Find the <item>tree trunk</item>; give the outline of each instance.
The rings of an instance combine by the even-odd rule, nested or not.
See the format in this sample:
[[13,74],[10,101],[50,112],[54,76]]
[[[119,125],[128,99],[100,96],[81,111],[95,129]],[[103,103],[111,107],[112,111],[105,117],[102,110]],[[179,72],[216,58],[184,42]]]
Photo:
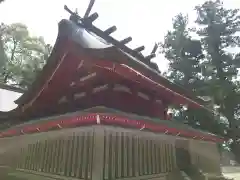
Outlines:
[[3,68],[5,64],[7,61],[7,57],[5,53],[4,47],[4,43],[3,43],[1,35],[0,36],[0,74],[3,70]]

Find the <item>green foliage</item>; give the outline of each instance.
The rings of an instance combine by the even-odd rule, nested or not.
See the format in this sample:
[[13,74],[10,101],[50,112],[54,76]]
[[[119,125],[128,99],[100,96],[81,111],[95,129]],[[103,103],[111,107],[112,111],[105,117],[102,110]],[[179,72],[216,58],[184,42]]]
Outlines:
[[1,66],[0,67],[1,78],[4,83],[13,84],[19,86],[23,88],[27,88],[32,82],[35,78],[37,73],[42,69],[51,50],[51,46],[46,44],[42,37],[30,37],[27,27],[23,24],[19,23],[8,25],[2,24],[0,28],[1,32],[2,48],[0,43]]
[[[240,30],[240,18],[238,9],[225,9],[220,1],[207,1],[203,5],[195,7],[198,14],[196,22],[200,27],[196,32],[201,39],[202,45],[205,51],[206,55],[204,62],[202,67],[204,70],[201,75],[205,77],[205,93],[212,97],[214,104],[218,105],[219,107],[218,111],[227,118],[229,126],[228,132],[227,136],[235,141],[233,142],[237,142],[239,135],[237,134],[238,128],[236,124],[240,117],[236,115],[239,110],[238,105],[240,101],[237,80],[239,64],[238,60],[239,60],[237,53],[232,53],[227,49],[234,47],[239,47],[240,44],[239,37],[236,33]],[[210,65],[212,72],[210,73],[205,69]]]
[[[240,54],[231,48],[240,47],[239,33],[240,29],[240,11],[237,9],[226,9],[221,2],[217,1],[207,1],[201,5],[196,7],[197,18],[195,22],[195,27],[191,29],[188,28],[188,18],[179,13],[173,20],[173,30],[169,31],[165,37],[165,41],[161,46],[166,58],[170,61],[170,66],[167,75],[171,80],[183,85],[185,87],[194,91],[197,96],[202,96],[209,97],[208,106],[218,113],[212,114],[202,111],[190,109],[186,110],[178,109],[177,117],[196,128],[201,128],[227,137],[233,140],[232,149],[235,153],[239,152],[240,146],[238,143],[240,136],[239,130],[240,100],[240,88],[239,75],[238,71],[240,67]],[[195,39],[189,35],[194,34],[197,39]]]
[[173,21],[173,31],[169,31],[165,37],[165,41],[162,47],[164,53],[165,53],[166,58],[170,61],[169,76],[170,79],[181,84],[187,88],[193,88],[195,84],[199,83],[198,73],[202,72],[199,66],[199,62],[202,56],[202,52],[200,42],[196,40],[192,40],[190,36],[187,28],[188,20],[187,16],[183,16],[182,14],[178,14]]

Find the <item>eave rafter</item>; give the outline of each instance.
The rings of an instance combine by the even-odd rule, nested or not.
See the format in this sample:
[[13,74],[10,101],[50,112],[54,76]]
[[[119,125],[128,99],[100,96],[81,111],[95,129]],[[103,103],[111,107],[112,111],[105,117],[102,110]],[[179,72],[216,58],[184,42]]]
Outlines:
[[[149,56],[144,57],[141,52],[146,48],[144,46],[140,46],[134,49],[129,48],[129,47],[125,45],[133,39],[129,37],[119,41],[112,37],[111,34],[117,29],[116,26],[109,27],[107,30],[103,31],[92,24],[98,18],[98,14],[94,12],[91,16],[90,13],[91,9],[95,1],[96,0],[91,0],[88,8],[87,13],[85,16],[81,17],[76,13],[72,11],[66,6],[64,6],[64,9],[71,14],[70,19],[72,21],[80,27],[85,29],[88,31],[93,33],[106,41],[132,57],[130,61],[136,61],[136,63],[148,67],[144,69],[146,69],[150,70],[152,75],[155,77],[161,77],[161,78],[164,84],[168,84],[170,88],[176,88],[180,89],[180,93],[185,91],[184,95],[186,95],[185,93],[193,94],[179,85],[177,85],[172,83],[163,77],[160,76],[162,75],[157,71],[159,71],[151,61],[151,59],[155,57],[158,48],[158,44],[156,43],[153,48]],[[187,96],[186,96],[189,100],[194,99],[195,102],[196,100],[196,105],[209,111],[209,110],[202,106],[203,105],[198,104],[199,102],[204,103],[202,100],[191,95]]]

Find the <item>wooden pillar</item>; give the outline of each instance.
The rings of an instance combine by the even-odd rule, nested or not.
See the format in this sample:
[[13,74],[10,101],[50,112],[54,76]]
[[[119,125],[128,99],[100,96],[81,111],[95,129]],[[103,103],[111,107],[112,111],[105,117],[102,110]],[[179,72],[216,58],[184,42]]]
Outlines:
[[100,127],[96,127],[95,129],[94,127],[94,138],[93,159],[92,176],[92,180],[102,180],[103,178],[103,173],[104,167],[103,169],[104,163],[104,138],[105,134],[104,133],[104,129]]

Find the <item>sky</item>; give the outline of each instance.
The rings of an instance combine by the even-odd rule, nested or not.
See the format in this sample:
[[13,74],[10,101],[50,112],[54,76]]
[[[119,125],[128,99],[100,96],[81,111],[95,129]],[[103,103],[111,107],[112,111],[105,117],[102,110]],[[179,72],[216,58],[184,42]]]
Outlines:
[[[172,23],[172,18],[180,12],[189,15],[190,22],[193,22],[195,18],[195,14],[193,10],[195,6],[204,2],[204,0],[165,0],[167,1],[159,0],[95,0],[95,3],[91,12],[92,13],[96,12],[99,14],[99,18],[94,23],[95,25],[103,30],[113,25],[117,25],[117,31],[113,33],[113,37],[120,40],[132,35],[133,41],[128,45],[133,48],[144,45],[146,47],[143,53],[147,56],[151,51],[155,42],[159,42],[163,40],[164,36],[169,29],[171,29]],[[64,5],[65,5],[74,10],[77,8],[80,15],[84,14],[90,0],[5,0],[0,6],[0,22],[7,23],[7,24],[19,22],[26,24],[32,36],[43,36],[46,42],[54,45],[57,34],[58,27],[57,25],[60,20],[69,18],[69,14],[64,9]],[[167,68],[168,61],[161,55],[153,60],[158,64],[160,71],[165,71]],[[240,0],[225,0],[224,3],[226,7],[235,8],[240,8]]]
[[[94,23],[95,25],[104,30],[113,25],[117,25],[117,31],[113,33],[114,37],[120,40],[131,35],[133,37],[133,41],[128,45],[133,48],[144,45],[146,47],[143,53],[147,56],[152,49],[155,42],[162,41],[167,31],[171,28],[172,22],[172,18],[179,13],[189,14],[190,21],[195,20],[195,14],[193,10],[195,6],[204,2],[204,0],[169,0],[165,1],[159,0],[95,0],[95,3],[91,12],[98,12],[99,18]],[[9,23],[7,24],[19,22],[26,24],[29,28],[31,35],[43,36],[47,43],[54,44],[57,34],[57,25],[60,20],[64,18],[69,18],[69,14],[62,8],[66,5],[73,10],[77,8],[80,15],[84,14],[90,0],[5,0],[5,2],[0,5],[0,22]],[[167,60],[165,60],[163,56],[158,56],[154,60],[162,71],[167,70]],[[225,0],[224,2],[227,7],[236,8],[240,8],[240,0]]]
[[5,111],[5,112],[13,109],[17,107],[17,106],[14,102],[17,98],[21,96],[21,93],[18,93],[10,91],[4,89],[0,89],[0,111]]

